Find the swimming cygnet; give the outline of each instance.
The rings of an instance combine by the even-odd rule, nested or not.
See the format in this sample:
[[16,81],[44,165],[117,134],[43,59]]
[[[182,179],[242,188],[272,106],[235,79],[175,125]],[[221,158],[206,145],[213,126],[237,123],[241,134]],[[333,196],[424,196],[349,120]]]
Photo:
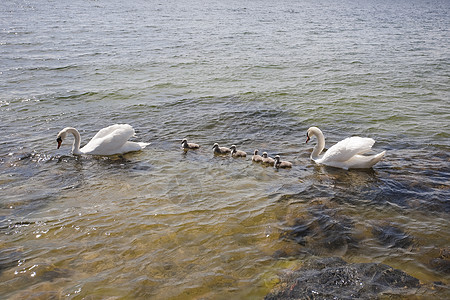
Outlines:
[[274,165],[275,161],[274,159],[268,156],[267,152],[263,152],[262,159],[262,163],[271,165],[272,166]]
[[222,155],[231,153],[231,149],[230,149],[226,147],[219,147],[218,143],[215,143],[213,147],[215,155],[216,154]]
[[258,151],[256,148],[254,151],[254,155],[252,157],[252,161],[260,163],[258,162],[262,162],[262,158],[263,160],[262,156],[258,155]]
[[239,150],[236,149],[236,145],[233,145],[229,148],[232,150],[231,155],[234,157],[246,157],[246,152]]
[[197,144],[193,143],[189,143],[188,144],[187,139],[183,139],[181,143],[184,150],[193,149],[198,149],[201,147]]
[[287,161],[282,161],[281,162],[280,157],[281,156],[277,155],[275,157],[275,162],[274,167],[277,168],[290,168],[292,167],[292,163]]

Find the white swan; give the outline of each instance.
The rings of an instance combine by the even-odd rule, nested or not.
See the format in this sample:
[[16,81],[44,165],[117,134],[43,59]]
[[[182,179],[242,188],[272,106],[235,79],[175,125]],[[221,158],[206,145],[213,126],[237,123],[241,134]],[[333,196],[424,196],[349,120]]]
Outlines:
[[72,154],[77,155],[87,154],[94,155],[110,155],[121,154],[134,151],[138,151],[143,149],[150,143],[133,142],[127,140],[136,134],[132,126],[127,124],[115,124],[100,130],[84,147],[80,149],[81,139],[80,134],[77,129],[70,127],[66,127],[57,134],[58,150],[69,133],[73,134],[75,139],[72,148]]
[[386,150],[378,154],[369,156],[361,155],[371,150],[371,148],[375,142],[372,138],[364,138],[355,136],[344,139],[331,147],[321,157],[320,154],[325,146],[325,139],[321,130],[316,127],[310,127],[307,132],[307,137],[306,144],[310,139],[311,137],[316,136],[318,141],[312,152],[310,157],[315,163],[340,168],[347,170],[351,168],[370,168],[382,159],[386,152]]

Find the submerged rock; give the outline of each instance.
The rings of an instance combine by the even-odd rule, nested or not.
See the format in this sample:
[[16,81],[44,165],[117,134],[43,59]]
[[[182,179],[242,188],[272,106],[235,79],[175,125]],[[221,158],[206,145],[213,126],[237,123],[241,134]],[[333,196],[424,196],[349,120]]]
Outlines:
[[5,249],[1,249],[0,252],[0,274],[5,270],[12,267],[17,266],[19,260],[23,258],[23,253],[17,248],[7,248]]
[[[283,230],[280,234],[281,239],[293,241],[298,245],[299,252],[306,253],[319,256],[323,255],[332,256],[339,256],[343,255],[350,249],[356,249],[358,246],[358,241],[354,234],[354,224],[353,220],[343,215],[340,215],[334,207],[318,202],[314,202],[308,209],[292,220],[287,220]],[[283,257],[284,253],[288,256],[296,256],[296,253],[292,251],[285,251],[282,249],[276,253],[275,257]]]
[[391,248],[406,248],[410,247],[413,243],[413,238],[404,232],[404,231],[392,224],[386,224],[380,226],[374,225],[372,229],[372,234],[385,246]]
[[430,260],[429,264],[432,269],[441,273],[446,274],[450,274],[450,247],[445,247],[447,248],[440,249],[440,252],[439,257]]
[[322,259],[315,259],[306,263],[299,269],[291,272],[281,278],[281,282],[265,297],[266,300],[277,299],[370,299],[377,298],[382,295],[397,296],[403,296],[414,295],[421,286],[419,280],[401,271],[384,264],[372,263],[358,263],[350,264],[339,258],[326,258]]

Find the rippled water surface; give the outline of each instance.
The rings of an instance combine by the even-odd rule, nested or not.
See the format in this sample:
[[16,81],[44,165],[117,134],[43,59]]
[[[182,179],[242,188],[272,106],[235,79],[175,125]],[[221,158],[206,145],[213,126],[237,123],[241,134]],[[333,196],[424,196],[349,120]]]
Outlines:
[[[338,256],[350,262],[380,262],[402,270],[429,286],[440,281],[435,297],[450,298],[448,260],[437,266],[436,261],[449,247],[450,110],[449,53],[450,5],[448,1],[264,1],[85,1],[5,0],[0,5],[0,137],[0,298],[110,298],[196,299],[263,298],[277,282],[279,273],[297,266],[310,257]],[[328,146],[352,134],[375,138],[374,152],[388,151],[384,160],[370,170],[349,171],[317,166],[309,158],[313,145],[304,143],[306,129],[316,125],[324,131]],[[152,142],[144,151],[111,157],[71,156],[71,137],[57,151],[56,134],[67,125],[79,128],[84,145],[99,129],[115,123],[129,123],[136,129],[135,141]],[[278,170],[252,163],[249,154],[246,159],[213,156],[211,147],[215,142],[228,146],[235,144],[250,154],[255,148],[294,162],[291,170]],[[203,145],[199,150],[185,153],[179,149],[182,137]]]

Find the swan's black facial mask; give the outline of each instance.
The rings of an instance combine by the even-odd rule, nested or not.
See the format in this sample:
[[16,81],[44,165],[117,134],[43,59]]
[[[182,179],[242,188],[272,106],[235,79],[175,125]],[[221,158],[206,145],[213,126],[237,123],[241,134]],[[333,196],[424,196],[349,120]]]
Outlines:
[[305,143],[309,143],[308,142],[310,139],[309,135],[307,134],[309,133],[306,134],[307,138]]
[[58,137],[56,141],[57,141],[58,144],[57,149],[59,149],[61,145],[62,141],[61,137]]

